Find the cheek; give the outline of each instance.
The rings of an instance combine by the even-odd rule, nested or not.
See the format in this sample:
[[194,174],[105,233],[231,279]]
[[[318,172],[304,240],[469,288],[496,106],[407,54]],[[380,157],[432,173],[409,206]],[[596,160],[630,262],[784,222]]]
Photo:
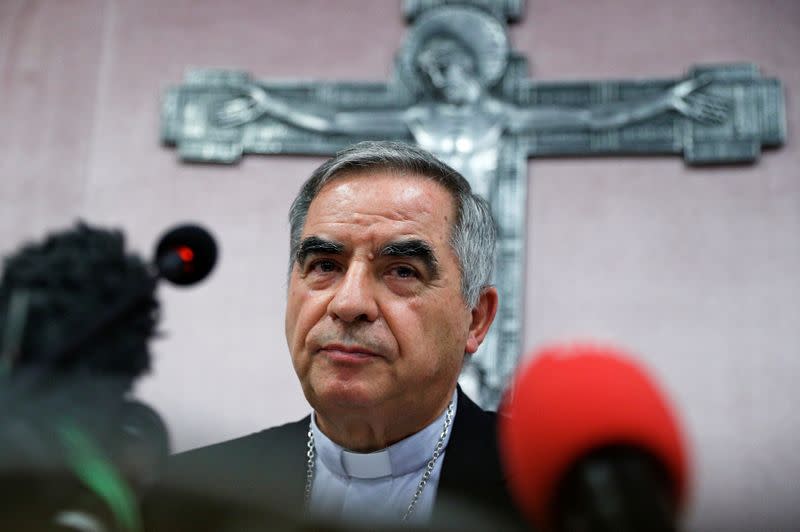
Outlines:
[[386,320],[392,325],[392,329],[400,336],[405,336],[412,335],[419,332],[419,328],[423,326],[429,312],[423,300],[418,295],[412,296],[411,295],[401,298],[386,298],[388,301],[381,305],[381,310]]
[[287,301],[285,317],[285,335],[290,348],[291,348],[294,335],[297,323],[300,305],[298,301],[298,296],[295,289],[290,288],[289,292],[287,294]]
[[324,315],[326,307],[321,297],[313,297],[311,292],[300,288],[292,287],[287,295],[287,302],[285,320],[285,332],[288,345],[294,356],[296,350],[302,349],[306,336],[315,323]]
[[421,358],[428,361],[431,365],[450,364],[449,355],[444,358],[431,356],[435,352],[442,354],[452,352],[454,359],[460,362],[468,329],[466,313],[461,311],[456,302],[436,302],[436,304],[416,299],[387,307],[384,311],[385,318],[402,351],[405,356]]

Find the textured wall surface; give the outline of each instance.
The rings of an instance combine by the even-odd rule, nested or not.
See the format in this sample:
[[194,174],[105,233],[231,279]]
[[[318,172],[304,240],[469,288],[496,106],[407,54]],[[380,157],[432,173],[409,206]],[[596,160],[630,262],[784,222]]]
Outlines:
[[[533,76],[546,80],[675,77],[695,63],[749,61],[786,84],[789,142],[753,166],[688,169],[679,158],[632,158],[535,160],[529,166],[528,248],[524,346],[529,350],[543,343],[578,338],[615,342],[633,350],[662,382],[680,412],[693,451],[694,487],[688,523],[691,530],[790,530],[800,517],[796,503],[800,473],[800,418],[793,407],[800,401],[800,199],[797,95],[800,91],[800,3],[795,0],[613,0],[530,0],[525,19],[511,30],[514,47],[529,57]],[[291,367],[283,336],[288,206],[299,185],[321,160],[297,157],[250,157],[237,167],[181,166],[174,152],[158,145],[158,101],[165,86],[180,82],[187,67],[211,66],[239,68],[267,78],[385,80],[405,33],[398,0],[215,1],[211,0],[2,0],[0,12],[0,254],[78,218],[125,228],[132,247],[147,255],[163,227],[192,219],[211,227],[223,246],[220,267],[204,285],[185,291],[162,287],[165,338],[157,343],[154,373],[140,384],[137,394],[156,408],[169,423],[176,449],[185,449],[298,418],[308,411]]]

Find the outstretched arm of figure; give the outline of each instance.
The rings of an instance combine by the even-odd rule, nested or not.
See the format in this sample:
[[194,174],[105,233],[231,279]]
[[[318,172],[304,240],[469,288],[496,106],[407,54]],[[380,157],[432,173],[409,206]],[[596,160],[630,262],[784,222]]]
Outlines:
[[708,85],[713,80],[708,76],[701,76],[679,82],[655,97],[637,101],[606,103],[583,108],[573,107],[544,106],[527,109],[513,108],[509,110],[509,129],[514,132],[557,130],[574,130],[583,129],[600,130],[617,128],[643,121],[669,111],[675,111],[695,121],[708,124],[716,124],[724,122],[728,115],[730,108],[729,102],[717,96],[697,93],[699,89]]
[[385,110],[351,111],[345,112],[323,109],[318,106],[309,106],[305,108],[292,104],[271,95],[262,86],[250,84],[242,87],[243,95],[225,101],[216,109],[214,118],[217,124],[223,127],[237,127],[255,121],[264,116],[269,116],[301,128],[321,133],[366,134],[402,134],[408,132],[403,120],[403,110]]

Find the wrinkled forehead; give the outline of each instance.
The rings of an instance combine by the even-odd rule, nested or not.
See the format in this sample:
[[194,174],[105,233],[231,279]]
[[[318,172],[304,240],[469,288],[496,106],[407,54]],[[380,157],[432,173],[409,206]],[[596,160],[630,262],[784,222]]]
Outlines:
[[395,180],[401,187],[406,182],[412,182],[417,181],[425,183],[429,183],[443,191],[451,199],[451,207],[456,201],[456,192],[440,179],[421,173],[412,169],[401,168],[393,166],[380,166],[376,165],[362,168],[345,168],[329,176],[317,191],[312,202],[325,190],[343,181],[359,179],[370,180]]
[[[330,220],[331,216],[343,219],[359,215],[370,215],[383,216],[412,224],[422,224],[433,230],[443,230],[449,238],[457,215],[455,194],[437,180],[417,173],[396,169],[371,168],[347,170],[334,175],[322,185],[309,206],[309,217],[316,219],[323,213]],[[361,216],[362,220],[370,220],[369,216]]]

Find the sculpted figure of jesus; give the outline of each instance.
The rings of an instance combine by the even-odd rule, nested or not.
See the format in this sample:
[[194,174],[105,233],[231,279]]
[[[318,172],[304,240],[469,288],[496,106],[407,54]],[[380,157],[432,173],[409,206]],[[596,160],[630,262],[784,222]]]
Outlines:
[[539,105],[524,107],[498,99],[490,94],[479,72],[477,58],[457,39],[445,36],[430,39],[416,55],[416,66],[430,90],[414,104],[405,109],[340,111],[292,106],[255,84],[243,86],[241,95],[221,103],[213,118],[221,127],[235,127],[249,123],[267,115],[297,127],[321,133],[346,134],[392,138],[404,137],[410,132],[418,145],[433,153],[466,176],[474,190],[485,197],[489,197],[498,160],[500,142],[502,135],[546,131],[608,130],[643,121],[673,110],[700,123],[722,123],[728,112],[728,106],[721,98],[696,92],[712,81],[704,76],[687,79],[648,99],[576,107],[560,105]]

